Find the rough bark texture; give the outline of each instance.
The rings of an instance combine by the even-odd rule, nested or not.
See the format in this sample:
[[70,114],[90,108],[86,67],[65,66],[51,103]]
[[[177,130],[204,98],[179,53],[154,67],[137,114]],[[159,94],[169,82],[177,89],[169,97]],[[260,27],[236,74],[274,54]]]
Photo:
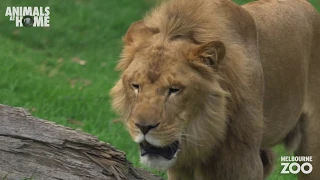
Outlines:
[[154,179],[161,179],[144,170],[133,168],[131,163],[127,161],[124,153],[116,149],[109,144],[97,140],[97,138],[85,133],[73,130],[69,128],[61,126],[51,122],[32,117],[27,110],[20,108],[15,108],[3,105],[0,105],[0,180],[17,180],[29,178],[41,180],[86,180],[141,179],[153,180]]

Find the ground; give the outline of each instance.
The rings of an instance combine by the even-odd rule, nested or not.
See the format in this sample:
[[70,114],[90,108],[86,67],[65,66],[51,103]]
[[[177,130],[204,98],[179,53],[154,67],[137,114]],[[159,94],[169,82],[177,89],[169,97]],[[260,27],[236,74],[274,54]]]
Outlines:
[[[0,9],[0,103],[20,107],[28,108],[34,116],[51,120],[63,125],[82,130],[99,137],[100,140],[108,142],[127,153],[127,158],[139,167],[138,146],[132,142],[128,134],[111,109],[109,91],[117,79],[119,74],[114,71],[121,49],[122,43],[121,39],[131,23],[142,18],[152,4],[154,0],[89,0],[60,1],[50,0],[31,0],[27,1],[9,0],[1,0]],[[14,23],[9,21],[9,17],[5,17],[6,6],[50,6],[50,28],[16,28]],[[292,180],[297,179],[292,175],[280,175],[280,162],[277,162],[277,168],[268,180]],[[284,152],[282,147],[275,147],[279,155],[289,155]],[[309,0],[317,7],[320,11],[320,2],[316,0]],[[238,0],[237,3],[242,4],[246,2]]]

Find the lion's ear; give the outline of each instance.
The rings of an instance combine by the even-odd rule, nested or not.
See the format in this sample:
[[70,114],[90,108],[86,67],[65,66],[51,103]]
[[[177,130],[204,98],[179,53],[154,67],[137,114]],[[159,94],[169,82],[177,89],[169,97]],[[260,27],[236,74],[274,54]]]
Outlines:
[[203,63],[209,66],[217,67],[220,62],[224,59],[226,52],[226,51],[225,47],[223,43],[219,41],[211,41],[213,42],[206,43],[202,45],[196,49],[195,54],[197,56],[201,59]]
[[146,26],[142,20],[139,21],[135,22],[134,22],[129,28],[126,34],[123,38],[123,42],[127,45],[129,45],[138,40],[141,40],[148,37],[152,35],[152,31]]

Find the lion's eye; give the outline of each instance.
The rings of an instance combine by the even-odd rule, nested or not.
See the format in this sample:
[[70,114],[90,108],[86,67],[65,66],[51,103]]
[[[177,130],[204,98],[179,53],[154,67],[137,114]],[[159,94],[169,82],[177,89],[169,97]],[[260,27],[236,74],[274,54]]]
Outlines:
[[137,84],[132,84],[132,87],[135,89],[139,89],[140,86]]
[[141,87],[137,84],[131,84],[131,86],[135,92],[138,92],[140,88]]
[[182,89],[176,88],[169,88],[169,96],[172,95],[179,93],[181,90]]

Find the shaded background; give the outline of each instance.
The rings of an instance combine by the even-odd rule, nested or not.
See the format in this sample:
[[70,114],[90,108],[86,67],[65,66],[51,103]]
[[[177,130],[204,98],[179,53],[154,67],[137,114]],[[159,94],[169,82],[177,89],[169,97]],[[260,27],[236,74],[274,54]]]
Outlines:
[[[109,91],[116,81],[119,74],[114,69],[121,51],[122,43],[121,39],[132,22],[140,20],[153,4],[154,0],[23,0],[1,0],[0,7],[0,103],[27,108],[35,116],[53,121],[63,125],[82,130],[99,137],[100,140],[108,142],[127,153],[127,157],[135,166],[139,166],[138,146],[132,142],[128,134],[111,109]],[[50,28],[16,28],[14,22],[9,21],[9,17],[5,17],[6,6],[50,6]],[[280,161],[276,170],[268,180],[286,180],[297,179],[292,175],[280,175]],[[287,155],[281,146],[275,148],[279,155]],[[320,10],[320,4],[319,0],[309,0]],[[250,1],[240,0],[234,0],[238,3],[242,4]],[[156,172],[161,176],[165,173]]]

